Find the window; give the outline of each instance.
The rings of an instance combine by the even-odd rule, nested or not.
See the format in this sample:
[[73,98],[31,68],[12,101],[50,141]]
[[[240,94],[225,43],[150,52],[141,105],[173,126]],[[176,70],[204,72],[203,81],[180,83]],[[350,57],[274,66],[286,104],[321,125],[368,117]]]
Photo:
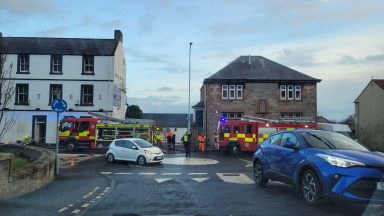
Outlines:
[[281,114],[281,118],[300,118],[304,117],[302,115],[302,113],[295,112],[289,113],[291,112],[282,112]]
[[294,134],[290,133],[283,133],[281,140],[281,143],[290,142],[292,142],[297,145],[298,143],[297,137]]
[[236,113],[236,119],[241,119],[242,117],[242,113]]
[[299,85],[295,85],[295,99],[297,100],[301,100],[301,86]]
[[51,55],[51,74],[62,74],[62,56],[60,55]]
[[229,115],[228,119],[235,119],[235,113],[229,113]]
[[235,95],[235,87],[237,86],[233,85],[230,85],[229,88],[229,99],[235,99],[236,98]]
[[51,84],[50,87],[50,92],[49,105],[56,99],[62,98],[62,85],[60,84]]
[[293,100],[294,98],[293,89],[293,85],[288,85],[288,100]]
[[27,84],[16,84],[16,92],[15,105],[28,105],[29,103],[28,95],[29,89],[29,85]]
[[285,100],[286,98],[286,85],[281,85],[280,88],[280,99]]
[[276,134],[272,136],[270,140],[271,140],[270,143],[273,144],[280,145],[281,136],[280,132],[279,134]]
[[94,75],[94,56],[83,56],[83,73],[81,74],[90,75]]
[[232,112],[228,113],[223,113],[221,114],[221,118],[229,119],[234,120],[238,120],[242,118],[243,114],[242,112]]
[[127,148],[131,149],[135,149],[136,147],[133,143],[127,140],[125,140],[124,143],[124,147]]
[[244,125],[244,132],[247,134],[251,134],[252,132],[252,125]]
[[88,121],[84,121],[80,123],[79,132],[81,132],[86,131],[89,127],[89,122]]
[[233,133],[239,133],[240,131],[240,126],[234,126],[233,129]]
[[18,55],[18,69],[17,73],[29,73],[29,55]]
[[266,104],[265,100],[260,100],[259,103],[259,113],[266,113]]
[[124,140],[116,140],[115,142],[115,146],[120,147],[124,147],[125,146],[124,142],[125,144]]
[[241,85],[237,85],[237,99],[242,99],[243,97],[243,86]]
[[280,99],[283,100],[301,100],[301,85],[280,85]]
[[222,99],[228,99],[228,85],[222,85]]
[[81,85],[81,101],[80,105],[85,106],[93,106],[93,85]]

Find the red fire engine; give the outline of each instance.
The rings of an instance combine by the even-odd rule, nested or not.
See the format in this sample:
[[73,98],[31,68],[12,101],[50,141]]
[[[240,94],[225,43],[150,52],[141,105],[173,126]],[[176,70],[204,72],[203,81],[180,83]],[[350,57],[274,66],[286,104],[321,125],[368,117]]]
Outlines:
[[316,129],[316,123],[312,121],[302,120],[297,119],[277,120],[272,120],[253,117],[248,116],[244,116],[240,121],[232,120],[226,120],[225,118],[221,118],[218,125],[216,137],[216,145],[217,149],[222,150],[229,151],[233,153],[236,153],[240,151],[256,151],[258,144],[263,142],[272,133],[283,130],[291,130],[303,128]]

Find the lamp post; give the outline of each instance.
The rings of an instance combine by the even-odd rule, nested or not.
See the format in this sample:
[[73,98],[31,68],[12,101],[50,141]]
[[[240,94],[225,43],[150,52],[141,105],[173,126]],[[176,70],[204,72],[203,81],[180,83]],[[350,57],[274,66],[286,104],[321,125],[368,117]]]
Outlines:
[[191,81],[190,83],[191,75],[191,47],[193,43],[191,42],[190,41],[189,52],[189,89],[188,104],[188,127],[187,132],[189,133],[190,131],[190,127],[191,129],[190,124],[190,85]]

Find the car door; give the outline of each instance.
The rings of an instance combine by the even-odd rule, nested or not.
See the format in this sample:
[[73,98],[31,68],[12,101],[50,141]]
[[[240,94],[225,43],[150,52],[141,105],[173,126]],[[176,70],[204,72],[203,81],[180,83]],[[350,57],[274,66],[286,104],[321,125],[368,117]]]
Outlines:
[[[299,147],[300,149],[300,144],[297,137],[294,133],[288,132],[284,132],[282,135],[280,142],[280,145],[277,146],[274,152],[274,156],[276,160],[276,169],[279,174],[287,181],[290,183],[293,181],[293,176],[295,172],[296,168],[301,160],[302,160],[302,156],[300,154]],[[295,149],[291,148],[284,147],[284,143],[287,143],[285,142],[290,142],[295,144]]]
[[113,148],[113,152],[116,160],[117,159],[120,160],[124,158],[123,156],[124,148],[124,141],[122,140],[115,140],[114,145],[111,149],[112,150]]
[[280,147],[279,146],[280,141],[281,137],[281,133],[276,133],[278,134],[272,134],[264,144],[263,142],[263,153],[267,159],[267,166],[265,167],[267,170],[268,168],[272,175],[274,175],[277,171],[277,160],[275,154],[276,148]]
[[125,151],[124,152],[126,160],[132,161],[136,161],[137,158],[139,153],[139,149],[133,142],[128,140],[124,140]]

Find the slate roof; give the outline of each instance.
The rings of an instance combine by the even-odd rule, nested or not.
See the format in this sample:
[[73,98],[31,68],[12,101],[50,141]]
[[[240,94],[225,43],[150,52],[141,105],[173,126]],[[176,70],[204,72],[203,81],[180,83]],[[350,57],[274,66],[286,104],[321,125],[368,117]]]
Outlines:
[[311,82],[316,83],[322,81],[319,79],[317,79],[299,72],[261,56],[241,56],[208,78],[204,80],[204,83],[222,82],[225,81],[237,80],[237,81],[241,80],[245,82],[279,82],[283,81],[296,82]]
[[5,53],[10,54],[26,54],[63,55],[86,55],[109,56],[113,56],[115,48],[115,39],[92,39],[70,38],[54,38],[32,37],[0,37],[0,39],[5,45],[6,49]]
[[[184,114],[164,113],[143,113],[143,118],[146,119],[151,119],[156,121],[157,123],[161,124],[162,127],[181,128],[187,128],[188,124],[188,120],[187,118],[188,114]],[[191,124],[192,122],[192,114],[190,115],[191,119]]]
[[374,82],[383,89],[384,89],[384,79],[373,79],[372,81]]
[[194,108],[204,108],[204,101],[199,101],[198,103],[191,107]]

